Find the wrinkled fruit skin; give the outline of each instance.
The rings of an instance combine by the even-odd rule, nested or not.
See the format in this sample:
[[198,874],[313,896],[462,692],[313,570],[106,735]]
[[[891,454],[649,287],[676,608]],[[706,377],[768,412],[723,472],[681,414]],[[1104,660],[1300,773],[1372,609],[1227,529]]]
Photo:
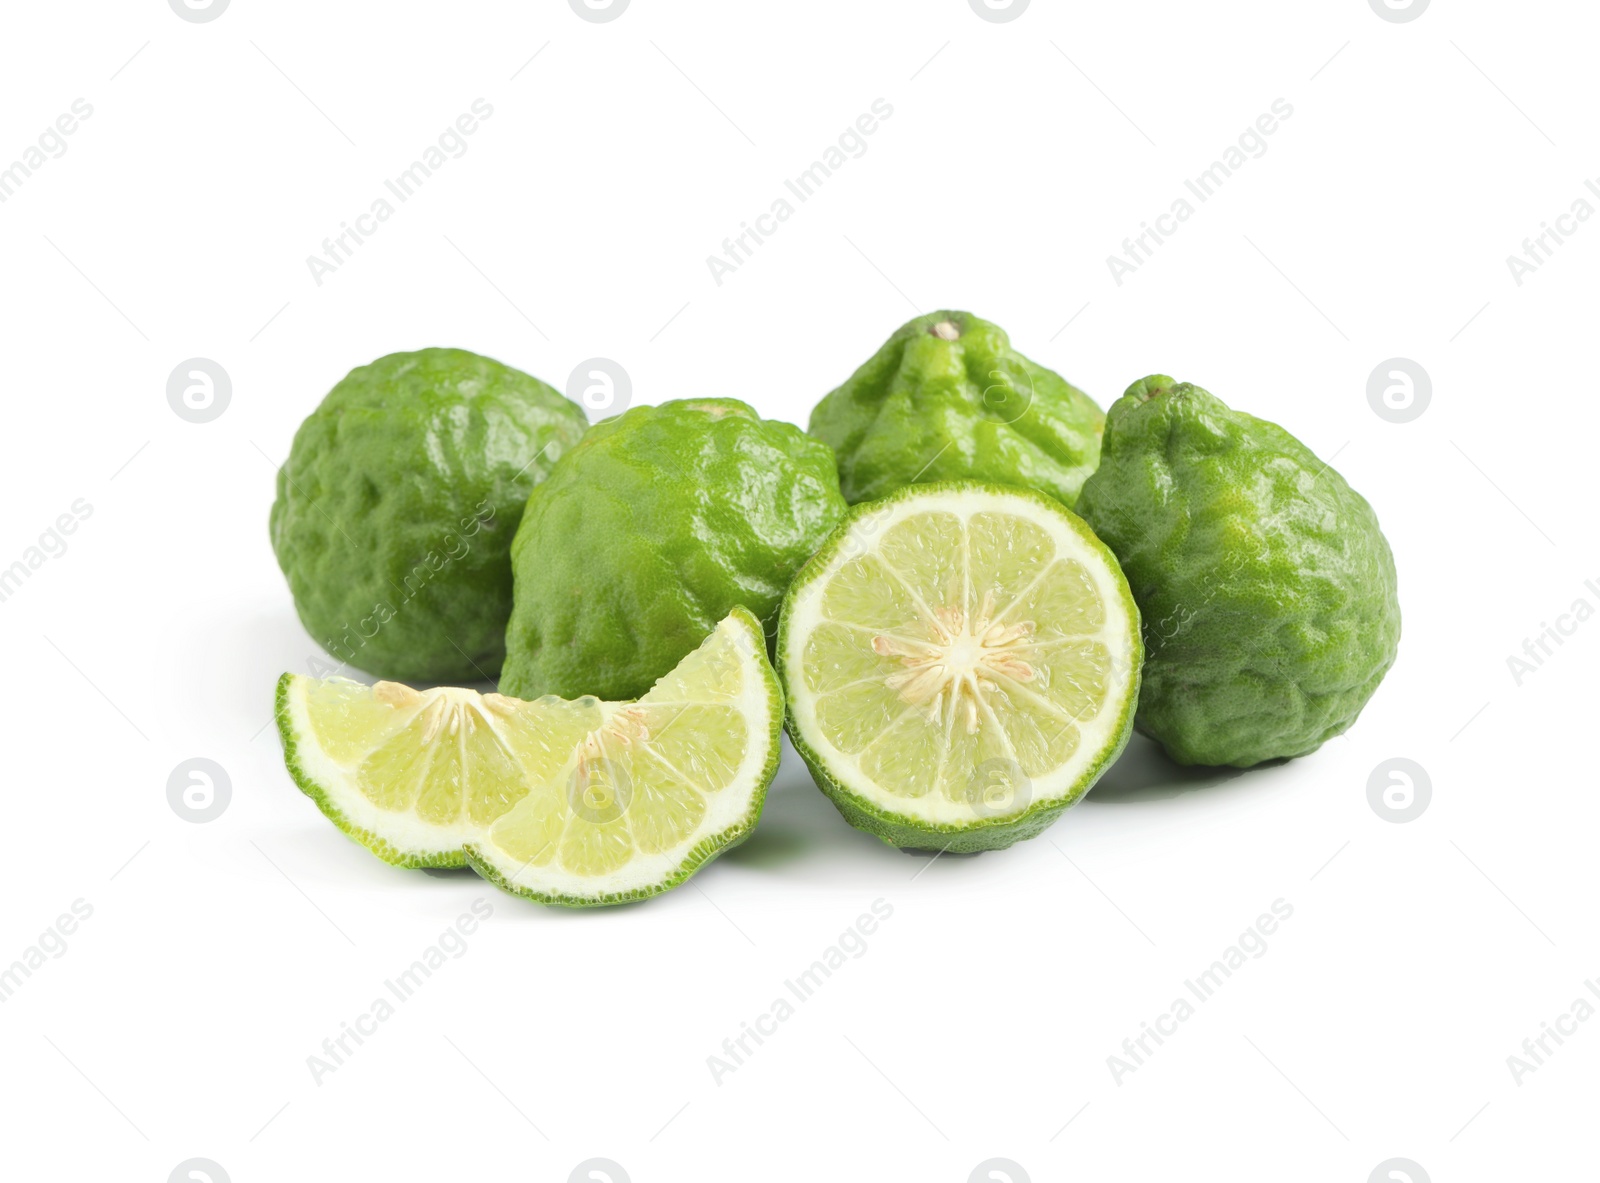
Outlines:
[[1142,613],[1146,656],[1136,726],[1182,764],[1247,766],[1308,753],[1349,728],[1394,661],[1401,629],[1394,559],[1370,505],[1293,436],[1277,425],[1233,410],[1201,388],[1155,375],[1137,383],[1110,409],[1100,468],[1084,487],[1077,510],[1118,557]]
[[1003,329],[963,311],[941,311],[916,318],[899,328],[876,354],[814,408],[808,431],[836,449],[842,491],[850,504],[881,498],[908,484],[964,479],[1030,488],[1047,494],[1071,507],[1099,459],[1104,414],[1088,396],[1051,371],[1016,353]]
[[270,521],[271,540],[303,624],[335,660],[385,678],[415,683],[491,680],[500,670],[512,597],[510,549],[528,494],[588,428],[583,410],[545,383],[496,361],[462,350],[433,348],[386,356],[349,373],[302,424],[279,476]]
[[790,424],[760,419],[748,405],[733,399],[695,399],[638,407],[596,425],[531,495],[511,551],[516,586],[500,692],[527,700],[547,694],[621,700],[638,698],[699,644],[735,605],[743,605],[759,619],[771,643],[783,594],[793,577],[845,512],[831,450]]

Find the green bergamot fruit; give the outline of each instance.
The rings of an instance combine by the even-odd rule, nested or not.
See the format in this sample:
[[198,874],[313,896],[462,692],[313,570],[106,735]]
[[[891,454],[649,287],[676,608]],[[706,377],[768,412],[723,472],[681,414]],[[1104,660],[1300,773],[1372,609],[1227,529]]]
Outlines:
[[297,431],[288,460],[280,470],[269,524],[273,546],[306,630],[338,661],[380,676],[411,681],[491,680],[500,670],[512,596],[509,549],[529,493],[588,427],[581,408],[538,379],[485,357],[457,349],[433,348],[385,356],[353,371],[336,386]]
[[747,404],[731,399],[695,399],[638,407],[596,425],[531,495],[511,550],[516,586],[500,691],[519,698],[590,693],[606,699],[637,698],[696,646],[736,604],[748,608],[772,636],[784,590],[845,511],[830,448],[788,423],[761,419]]
[[916,318],[899,328],[875,355],[813,409],[808,430],[837,452],[842,492],[851,504],[881,498],[910,483],[964,479],[1032,488],[1072,507],[1084,482],[1098,464],[1104,415],[1092,399],[1050,370],[1015,352],[1002,328],[964,312],[940,311]]
[[1401,627],[1394,560],[1371,507],[1343,478],[1282,427],[1231,409],[1203,389],[1158,375],[1139,381],[1110,409],[1100,467],[1084,488],[1076,509],[1118,557],[1142,614],[1146,657],[1136,725],[1181,764],[1250,766],[1270,759],[1303,756],[1350,727],[1395,659]]

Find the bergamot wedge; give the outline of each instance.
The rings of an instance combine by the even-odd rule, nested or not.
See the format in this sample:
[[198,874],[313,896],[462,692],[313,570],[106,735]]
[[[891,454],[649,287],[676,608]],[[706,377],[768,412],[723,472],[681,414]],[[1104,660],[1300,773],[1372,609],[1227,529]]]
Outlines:
[[1136,724],[1180,764],[1250,766],[1270,759],[1303,756],[1350,727],[1395,659],[1401,627],[1393,555],[1369,503],[1286,429],[1232,409],[1202,388],[1157,374],[1134,384],[1110,410],[1101,467],[1084,487],[1077,509],[1119,558],[1143,615],[1147,656]]
[[851,504],[880,498],[910,483],[965,479],[1026,487],[1045,492],[1070,507],[1098,460],[1104,415],[1091,398],[1058,375],[1015,351],[1002,328],[966,312],[942,311],[921,316],[904,325],[842,385],[820,400],[810,416],[809,433],[836,449],[842,493]]
[[819,785],[850,823],[897,847],[965,852],[1000,848],[1036,835],[1082,797],[1125,747],[1132,726],[1142,657],[1138,612],[1114,557],[1081,521],[1050,497],[1024,490],[961,482],[910,486],[882,501],[856,506],[797,577],[783,604],[777,662],[787,693],[789,734]]
[[298,785],[336,825],[387,862],[410,867],[471,866],[503,889],[546,903],[583,907],[646,898],[671,888],[753,829],[777,765],[783,702],[758,620],[738,607],[701,644],[636,702],[605,702],[595,698],[520,700],[458,688],[414,689],[388,681],[369,687],[350,681],[285,674],[279,683],[277,716],[287,767]]

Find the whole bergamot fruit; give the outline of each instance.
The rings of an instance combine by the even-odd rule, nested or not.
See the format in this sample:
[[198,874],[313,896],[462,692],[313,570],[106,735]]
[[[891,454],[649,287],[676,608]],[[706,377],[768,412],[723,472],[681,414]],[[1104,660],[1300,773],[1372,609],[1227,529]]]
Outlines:
[[270,527],[273,546],[306,630],[338,661],[391,680],[456,682],[494,678],[500,670],[513,591],[509,550],[529,492],[588,427],[583,410],[545,383],[496,361],[464,350],[435,348],[386,356],[353,371],[336,385],[297,431],[288,460],[279,471]]
[[747,404],[731,399],[694,399],[637,407],[595,426],[531,495],[511,550],[516,586],[500,692],[519,698],[592,694],[606,700],[636,699],[699,644],[735,605],[743,605],[760,620],[770,640],[788,582],[832,530],[845,511],[830,448],[790,424],[762,419]]
[[1109,412],[1100,467],[1085,485],[1076,509],[1118,557],[1141,612],[1146,656],[1136,726],[1181,764],[1247,766],[1273,759],[1305,755],[1350,727],[1395,659],[1401,624],[1393,556],[1370,504],[1283,427],[1231,409],[1204,389],[1157,375],[1136,382]]
[[1033,488],[1072,507],[1084,482],[1097,466],[1104,415],[1091,398],[1055,373],[1016,352],[1001,327],[961,311],[940,311],[916,318],[899,328],[873,357],[813,409],[808,431],[836,449],[842,492],[851,504],[882,498],[908,484],[965,479]]

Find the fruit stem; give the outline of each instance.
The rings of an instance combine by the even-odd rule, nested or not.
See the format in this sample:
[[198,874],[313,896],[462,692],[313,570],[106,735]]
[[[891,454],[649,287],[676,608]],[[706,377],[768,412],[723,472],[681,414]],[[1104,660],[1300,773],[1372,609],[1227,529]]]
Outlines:
[[1135,384],[1136,389],[1141,402],[1147,402],[1170,393],[1175,385],[1173,379],[1164,375],[1152,375]]

